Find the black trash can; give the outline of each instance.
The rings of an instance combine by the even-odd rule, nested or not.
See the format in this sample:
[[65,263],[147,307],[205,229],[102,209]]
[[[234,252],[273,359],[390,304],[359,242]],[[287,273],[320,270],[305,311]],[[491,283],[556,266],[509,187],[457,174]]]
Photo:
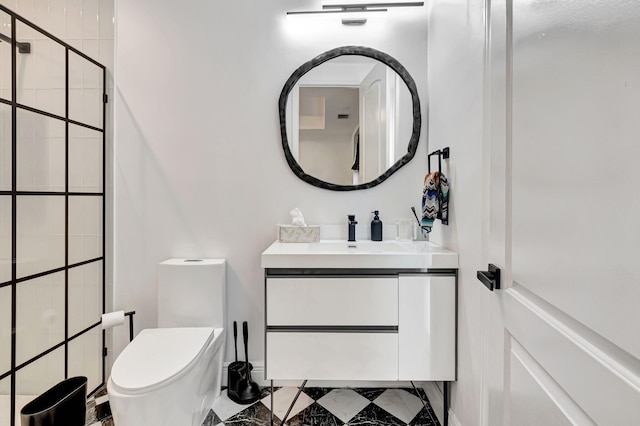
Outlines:
[[21,411],[21,426],[84,426],[86,418],[86,409],[87,377],[79,376],[67,379],[57,384],[24,406]]

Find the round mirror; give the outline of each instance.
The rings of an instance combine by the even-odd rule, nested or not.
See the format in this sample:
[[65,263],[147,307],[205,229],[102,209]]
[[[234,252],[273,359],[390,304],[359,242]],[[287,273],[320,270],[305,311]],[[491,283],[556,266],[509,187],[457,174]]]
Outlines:
[[379,184],[412,159],[416,151],[420,134],[421,120],[420,104],[414,80],[399,62],[385,53],[366,47],[348,46],[327,51],[299,67],[286,82],[279,99],[279,108],[282,144],[288,164],[294,173],[304,181],[321,188],[341,191],[370,188]]

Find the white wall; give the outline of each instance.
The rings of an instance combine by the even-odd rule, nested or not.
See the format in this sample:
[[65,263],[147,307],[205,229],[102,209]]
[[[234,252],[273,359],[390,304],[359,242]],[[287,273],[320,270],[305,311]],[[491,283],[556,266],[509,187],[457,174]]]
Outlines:
[[[481,399],[481,363],[483,327],[482,318],[482,302],[488,290],[476,279],[476,271],[482,268],[482,243],[481,234],[483,203],[483,165],[482,160],[483,110],[483,0],[435,0],[430,2],[428,78],[429,82],[429,135],[430,151],[447,146],[451,147],[451,160],[443,160],[443,170],[450,180],[449,227],[435,226],[431,236],[431,240],[459,253],[460,263],[458,289],[458,379],[451,387],[451,410],[461,425],[481,425],[482,404]],[[437,157],[432,157],[432,170],[437,169]]]
[[316,135],[303,136],[300,140],[299,149],[299,163],[305,172],[310,175],[327,182],[347,185],[351,185],[353,180],[353,172],[351,168],[353,164],[353,142],[350,135],[321,135]]
[[[250,321],[250,359],[262,362],[264,350],[263,272],[260,266],[260,254],[275,240],[275,224],[290,222],[289,210],[299,206],[309,224],[345,224],[347,215],[354,212],[362,227],[368,228],[373,209],[380,209],[382,221],[391,224],[399,217],[411,217],[410,206],[419,206],[427,155],[424,131],[416,158],[382,185],[366,191],[334,192],[315,188],[298,179],[288,168],[280,144],[277,99],[289,75],[300,65],[323,51],[342,45],[364,45],[386,52],[400,61],[415,78],[426,111],[427,33],[425,8],[391,13],[382,17],[371,17],[365,27],[344,27],[335,18],[319,26],[285,19],[285,11],[302,7],[299,1],[261,2],[246,0],[223,2],[195,0],[186,4],[165,0],[121,0],[117,9],[115,184],[115,309],[136,309],[136,330],[156,326],[156,264],[166,258],[186,256],[223,257],[227,259],[229,321]],[[126,330],[116,331],[115,352],[121,351],[127,341]],[[306,2],[304,7],[320,7],[320,1]],[[232,345],[227,345],[227,360],[232,360]]]

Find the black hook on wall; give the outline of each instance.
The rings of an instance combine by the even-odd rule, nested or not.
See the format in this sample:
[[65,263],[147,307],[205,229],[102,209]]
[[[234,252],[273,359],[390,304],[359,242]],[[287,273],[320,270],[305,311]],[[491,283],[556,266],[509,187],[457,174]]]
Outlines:
[[438,171],[440,172],[442,169],[441,160],[450,158],[450,149],[449,147],[445,147],[440,150],[437,150],[429,154],[428,155],[428,171],[430,174],[431,170],[430,165],[431,157],[437,154],[438,158]]

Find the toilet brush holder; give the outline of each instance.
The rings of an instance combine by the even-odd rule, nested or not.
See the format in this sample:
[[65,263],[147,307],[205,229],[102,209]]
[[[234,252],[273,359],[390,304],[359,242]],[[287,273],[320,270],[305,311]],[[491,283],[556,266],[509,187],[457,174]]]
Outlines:
[[[228,369],[229,384],[228,395],[231,400],[239,404],[251,404],[259,399],[261,392],[258,384],[251,379],[251,371],[253,367],[248,360],[248,324],[246,320],[243,323],[243,336],[245,352],[245,362],[239,362],[231,363]],[[234,336],[236,334],[234,325]]]
[[[227,382],[227,396],[233,401],[239,404],[245,404],[241,398],[241,392],[246,386],[245,384],[247,380],[247,364],[249,367],[249,373],[253,368],[252,364],[247,361],[242,362],[238,361],[237,340],[237,322],[234,320],[233,325],[234,344],[235,352],[235,362],[230,363],[228,367]],[[246,349],[246,342],[248,330],[242,329],[246,337],[244,337],[245,341],[245,351]],[[249,327],[244,324],[243,323],[243,327]]]
[[[247,404],[240,399],[240,394],[246,385],[247,375],[245,362],[237,361],[229,364],[227,378],[227,392],[229,399],[239,404]],[[249,362],[249,369],[253,371],[253,365]]]

